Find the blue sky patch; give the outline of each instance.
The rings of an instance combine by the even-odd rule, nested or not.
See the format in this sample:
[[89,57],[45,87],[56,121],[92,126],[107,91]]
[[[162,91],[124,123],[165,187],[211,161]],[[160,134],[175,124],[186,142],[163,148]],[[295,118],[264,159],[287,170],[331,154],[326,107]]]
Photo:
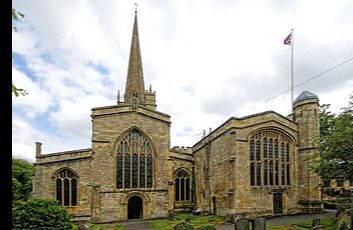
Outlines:
[[15,67],[22,72],[24,72],[32,81],[36,81],[35,73],[29,68],[27,62],[23,56],[17,53],[13,52],[12,54],[13,62]]

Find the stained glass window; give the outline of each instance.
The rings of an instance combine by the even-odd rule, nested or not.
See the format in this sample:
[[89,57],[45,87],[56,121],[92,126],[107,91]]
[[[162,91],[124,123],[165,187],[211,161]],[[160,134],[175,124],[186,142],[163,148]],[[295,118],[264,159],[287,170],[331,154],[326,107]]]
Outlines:
[[269,161],[269,184],[272,185],[273,185],[273,178],[274,172],[273,165],[273,161]]
[[190,177],[188,172],[182,169],[177,172],[175,180],[175,201],[190,201]]
[[250,180],[251,186],[253,186],[255,185],[255,163],[251,163],[250,171],[250,175],[251,181]]
[[119,189],[128,189],[149,188],[153,188],[153,154],[151,145],[149,141],[145,135],[138,130],[134,129],[123,137],[120,142],[117,148],[116,163],[117,170],[116,171],[117,182],[116,187]]
[[275,162],[275,185],[279,185],[279,167],[277,159]]
[[138,156],[135,152],[132,156],[132,188],[137,188],[138,184]]
[[131,180],[130,175],[130,156],[129,154],[125,154],[125,166],[124,164],[125,170],[125,174],[124,178],[125,184],[125,188],[130,188],[130,178]]
[[269,139],[269,158],[272,158],[273,156],[273,139]]
[[256,160],[259,161],[261,160],[261,144],[260,140],[257,140],[256,143]]
[[268,185],[268,163],[266,159],[264,162],[264,169],[263,167],[264,171],[264,185]]
[[55,188],[56,194],[56,198],[62,206],[76,206],[77,204],[77,179],[73,172],[68,169],[63,169],[57,174],[55,182],[56,182],[56,190]]
[[255,156],[253,155],[255,155],[254,146],[254,140],[250,140],[250,160],[255,160]]
[[145,171],[146,167],[145,166],[146,164],[145,159],[145,155],[140,155],[140,177],[139,175],[140,183],[140,188],[144,188],[146,187],[145,184]]
[[287,177],[287,185],[290,185],[290,165],[289,164],[285,165],[287,166],[287,171],[286,169],[287,175],[286,173]]
[[284,143],[281,143],[280,151],[281,153],[281,160],[284,161],[285,160],[284,147]]
[[256,170],[256,185],[259,186],[261,185],[261,163],[257,163]]
[[268,156],[268,143],[267,138],[263,138],[263,152],[264,158],[267,158]]
[[123,188],[123,160],[122,155],[123,154],[119,153],[117,155],[117,173],[116,171],[117,175],[117,188]]
[[249,138],[249,145],[250,167],[250,182],[251,186],[259,186],[263,185],[268,186],[290,185],[290,154],[292,143],[288,137],[280,132],[268,130],[264,130],[256,133]]
[[286,162],[289,162],[290,158],[289,156],[290,150],[289,149],[289,145],[290,144],[286,143]]
[[284,185],[286,184],[285,179],[285,174],[286,176],[285,171],[285,165],[286,164],[282,163],[281,172],[281,184]]
[[147,156],[147,188],[152,188],[152,175],[153,171],[152,166],[152,156],[153,155],[149,154]]

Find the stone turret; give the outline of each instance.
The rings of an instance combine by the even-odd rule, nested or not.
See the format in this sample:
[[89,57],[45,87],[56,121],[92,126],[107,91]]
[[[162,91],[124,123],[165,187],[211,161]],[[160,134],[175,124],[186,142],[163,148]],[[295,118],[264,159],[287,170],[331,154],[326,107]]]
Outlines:
[[298,158],[298,186],[299,204],[301,204],[305,212],[317,212],[322,211],[321,200],[321,193],[319,185],[320,183],[320,177],[312,171],[312,163],[307,159],[309,158],[318,151],[315,142],[320,134],[319,126],[320,128],[319,111],[319,100],[316,95],[307,91],[303,91],[296,99],[293,103],[294,113],[294,120],[298,125],[298,137],[299,143],[297,160]]

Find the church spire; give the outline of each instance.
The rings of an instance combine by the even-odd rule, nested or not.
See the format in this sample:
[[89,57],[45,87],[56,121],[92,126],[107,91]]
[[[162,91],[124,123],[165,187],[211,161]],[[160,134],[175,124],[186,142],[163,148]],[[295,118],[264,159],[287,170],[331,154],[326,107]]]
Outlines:
[[128,72],[126,86],[125,90],[124,101],[130,103],[133,98],[137,100],[138,104],[146,105],[144,104],[146,103],[145,92],[143,74],[142,62],[140,50],[138,31],[137,16],[137,9],[135,9],[135,16],[133,29],[132,40],[131,44],[129,61]]

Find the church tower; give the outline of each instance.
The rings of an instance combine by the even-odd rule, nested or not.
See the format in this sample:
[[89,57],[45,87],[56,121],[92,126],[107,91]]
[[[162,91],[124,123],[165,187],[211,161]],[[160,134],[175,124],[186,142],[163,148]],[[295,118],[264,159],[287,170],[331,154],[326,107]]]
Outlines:
[[93,222],[100,222],[123,221],[127,219],[142,219],[159,218],[167,216],[169,204],[168,188],[168,161],[170,145],[170,116],[166,114],[156,111],[156,104],[155,93],[150,86],[149,90],[145,90],[144,79],[138,29],[137,10],[135,13],[126,83],[124,101],[120,101],[120,94],[118,92],[117,105],[92,108],[92,149],[94,153],[91,163],[92,191],[92,207],[91,218]]
[[320,125],[319,114],[319,100],[316,95],[307,91],[303,91],[296,99],[293,104],[294,108],[294,120],[298,125],[298,137],[299,143],[297,156],[298,162],[298,180],[299,204],[301,204],[304,212],[321,212],[321,193],[319,185],[320,183],[320,177],[313,172],[312,165],[309,159],[319,150],[316,148],[315,143],[320,134],[319,125]]

